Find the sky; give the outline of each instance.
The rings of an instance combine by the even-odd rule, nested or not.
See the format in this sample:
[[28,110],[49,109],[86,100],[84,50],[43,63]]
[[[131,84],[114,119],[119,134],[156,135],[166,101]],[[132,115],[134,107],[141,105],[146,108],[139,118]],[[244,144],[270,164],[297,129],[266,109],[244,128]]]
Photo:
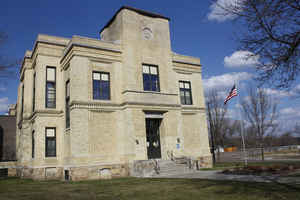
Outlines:
[[[224,100],[235,81],[239,82],[238,88],[239,98],[233,98],[229,103],[229,109],[228,116],[235,118],[239,118],[238,110],[239,100],[247,99],[246,87],[250,85],[257,84],[252,80],[255,75],[254,65],[260,60],[259,56],[255,56],[251,59],[245,60],[245,55],[251,54],[251,52],[237,51],[238,46],[235,36],[242,27],[238,27],[232,22],[233,16],[221,17],[215,13],[221,12],[210,0],[187,0],[183,1],[175,0],[153,0],[149,1],[133,0],[112,0],[108,1],[86,0],[58,1],[60,0],[29,0],[25,1],[7,0],[2,0],[0,10],[0,31],[5,32],[8,36],[6,43],[0,49],[0,55],[4,56],[6,60],[22,59],[26,50],[32,50],[33,46],[38,34],[44,34],[70,38],[74,35],[84,36],[99,39],[99,32],[102,28],[121,6],[126,5],[160,14],[171,19],[170,26],[172,50],[177,53],[192,56],[199,57],[202,65],[202,75],[204,87],[206,91],[215,88],[223,88]],[[299,120],[300,114],[300,104],[299,99],[295,98],[296,91],[300,91],[300,84],[296,86],[289,91],[281,91],[265,87],[266,92],[271,95],[273,99],[279,102],[278,109],[280,116],[279,120],[283,129],[289,129]],[[8,105],[16,103],[17,97],[17,89],[19,77],[8,80],[0,80],[0,114],[6,114]],[[227,0],[217,0],[221,3]]]

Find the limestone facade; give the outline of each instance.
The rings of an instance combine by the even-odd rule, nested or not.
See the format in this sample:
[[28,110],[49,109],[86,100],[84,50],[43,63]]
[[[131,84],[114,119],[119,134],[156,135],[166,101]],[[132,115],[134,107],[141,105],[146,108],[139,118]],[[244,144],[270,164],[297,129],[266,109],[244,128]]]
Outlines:
[[[101,39],[96,39],[77,36],[70,38],[64,38],[45,35],[38,35],[33,50],[26,52],[22,66],[18,92],[17,113],[17,146],[18,174],[23,177],[30,177],[36,179],[60,179],[69,178],[73,180],[107,178],[130,175],[130,168],[134,161],[149,160],[149,142],[147,138],[147,124],[146,119],[159,119],[158,133],[159,159],[170,159],[170,155],[179,156],[185,156],[198,160],[210,160],[210,154],[204,101],[200,59],[174,53],[171,49],[169,25],[169,19],[163,16],[123,6],[100,32]],[[109,89],[107,99],[95,98],[95,84],[102,73],[108,75]],[[48,67],[55,67],[55,105],[47,108],[47,96],[51,96],[47,89]],[[142,66],[150,66],[149,70],[155,70],[155,88],[145,89],[145,79],[143,74],[147,67]],[[189,84],[192,102],[182,103],[180,92],[180,88],[185,82]],[[49,127],[55,144],[55,155],[47,156],[47,140]],[[108,92],[102,88],[100,94]],[[205,162],[208,167],[212,162]]]

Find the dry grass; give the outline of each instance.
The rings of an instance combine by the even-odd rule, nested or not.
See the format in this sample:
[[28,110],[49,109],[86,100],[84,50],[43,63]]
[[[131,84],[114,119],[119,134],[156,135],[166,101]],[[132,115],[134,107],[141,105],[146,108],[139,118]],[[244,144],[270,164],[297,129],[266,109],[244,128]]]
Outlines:
[[291,186],[274,184],[260,183],[252,183],[229,181],[213,181],[194,179],[146,179],[128,178],[108,180],[73,182],[49,181],[36,181],[13,178],[0,180],[0,200],[7,200],[17,199],[28,200],[39,200],[43,199],[47,200],[74,199],[107,199],[116,200],[120,199],[124,200],[129,199],[157,200],[162,199],[176,199],[181,200],[185,199],[190,200],[196,199],[199,200],[203,199],[208,200],[265,200],[296,199],[300,199],[300,186]]

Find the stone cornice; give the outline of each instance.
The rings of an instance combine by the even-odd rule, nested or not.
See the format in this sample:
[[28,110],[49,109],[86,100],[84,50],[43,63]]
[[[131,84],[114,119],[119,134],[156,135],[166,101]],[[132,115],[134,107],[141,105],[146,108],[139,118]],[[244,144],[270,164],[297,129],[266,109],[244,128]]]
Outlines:
[[103,101],[99,102],[91,101],[77,101],[75,100],[70,103],[70,105],[71,107],[76,106],[83,106],[96,107],[111,106],[113,107],[120,106],[120,104],[109,102],[111,101]]
[[41,116],[57,117],[61,117],[64,112],[61,110],[55,110],[45,109],[43,110],[36,110],[32,113],[30,117],[28,117],[28,120],[33,120],[38,116],[43,115]]
[[121,93],[123,94],[128,93],[139,93],[150,94],[165,95],[178,96],[178,94],[176,93],[167,93],[159,92],[145,91],[131,90],[125,90]]
[[133,102],[133,101],[131,102],[125,102],[120,105],[124,106],[128,105],[141,106],[145,106],[150,107],[148,106],[164,107],[179,108],[182,106],[179,104],[172,104],[152,103],[135,102]]
[[205,108],[203,107],[185,106],[183,104],[181,112],[183,113],[181,114],[194,114],[201,113],[205,113]]
[[197,66],[197,67],[201,67],[203,65],[199,64],[190,62],[181,61],[177,60],[174,60],[171,62],[176,63],[183,64]]
[[[109,51],[115,53],[119,53],[119,54],[123,52],[119,49],[115,48],[116,49],[112,48],[106,47],[98,45],[86,44],[79,42],[75,42],[71,40],[63,54],[61,59],[60,62],[61,63],[63,62],[66,57],[72,49],[72,48],[76,46],[76,47],[80,47],[99,50],[105,51]],[[103,41],[99,41],[97,42],[101,42]]]
[[156,107],[156,109],[160,107],[164,108],[162,109],[171,108],[179,108],[182,106],[179,104],[169,104],[151,103],[133,102],[125,102],[118,104],[119,103],[106,102],[102,102],[80,101],[72,101],[70,104],[71,109],[86,109],[95,110],[99,109],[115,111],[116,110],[120,110],[124,109],[128,106],[150,107]]
[[[67,44],[62,42],[46,40],[47,39],[42,39],[42,37],[50,37],[55,38],[59,38],[61,37],[56,37],[44,35],[39,35],[37,39],[34,44],[33,50],[29,53],[26,52],[26,53],[23,60],[20,70],[20,74],[21,72],[22,71],[25,60],[26,59],[32,59],[33,55],[34,55],[36,50],[39,43],[47,44],[50,45],[61,46],[65,47]],[[65,39],[67,38],[63,38],[61,39]]]

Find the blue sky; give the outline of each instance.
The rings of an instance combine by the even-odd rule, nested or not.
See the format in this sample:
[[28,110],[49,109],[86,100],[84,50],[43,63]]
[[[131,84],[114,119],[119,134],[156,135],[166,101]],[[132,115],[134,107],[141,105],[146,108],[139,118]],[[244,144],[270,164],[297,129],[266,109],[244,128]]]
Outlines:
[[[171,19],[170,24],[172,50],[177,53],[199,57],[203,66],[203,74],[204,84],[206,89],[222,87],[227,89],[224,95],[230,90],[235,79],[239,79],[241,83],[239,87],[240,94],[242,99],[246,96],[243,92],[244,86],[250,83],[254,72],[252,65],[260,59],[244,61],[242,58],[245,52],[236,52],[237,44],[235,41],[235,33],[239,31],[237,27],[232,22],[230,18],[221,18],[213,14],[218,11],[212,7],[210,1],[194,1],[154,0],[150,1],[132,0],[113,0],[107,1],[75,0],[71,1],[45,0],[41,1],[35,0],[24,1],[2,0],[0,10],[0,31],[5,31],[8,35],[8,39],[4,47],[0,48],[0,55],[4,55],[9,59],[18,59],[23,57],[26,50],[31,50],[38,33],[71,38],[74,34],[94,38],[99,38],[99,31],[122,5],[126,5],[161,14]],[[280,100],[279,111],[281,118],[285,120],[284,126],[289,126],[297,121],[300,115],[297,111],[300,107],[300,103],[293,98],[295,89],[292,88],[290,92],[282,92],[271,89],[265,89]],[[0,114],[4,114],[7,110],[7,104],[16,103],[18,78],[10,80],[0,81]],[[235,116],[237,110],[235,106],[237,102],[237,98],[230,101],[230,115]]]

